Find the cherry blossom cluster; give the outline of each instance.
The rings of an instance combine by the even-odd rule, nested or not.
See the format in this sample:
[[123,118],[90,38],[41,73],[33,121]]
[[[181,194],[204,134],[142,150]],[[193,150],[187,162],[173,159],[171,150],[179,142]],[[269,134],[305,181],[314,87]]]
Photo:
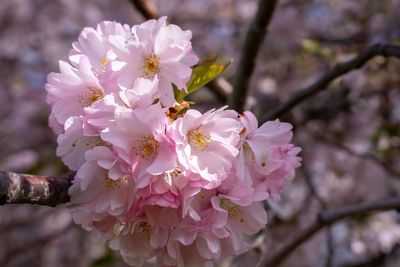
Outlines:
[[60,73],[49,73],[46,88],[48,95],[48,103],[53,107],[48,123],[58,135],[57,154],[70,169],[77,172],[70,190],[71,205],[74,221],[86,229],[95,231],[108,241],[111,248],[119,251],[126,262],[134,266],[140,266],[147,260],[154,258],[158,266],[210,266],[221,258],[245,252],[249,247],[251,236],[263,229],[268,219],[262,204],[264,200],[276,198],[286,182],[293,178],[295,169],[300,166],[299,148],[291,144],[292,125],[277,121],[268,121],[259,128],[257,120],[251,112],[238,113],[225,107],[203,113],[193,109],[183,109],[184,104],[176,102],[173,89],[185,90],[198,59],[192,50],[191,39],[192,33],[172,24],[167,24],[165,17],[131,27],[114,22],[102,22],[95,28],[84,28],[77,41],[73,43],[68,62],[60,61],[59,65]]

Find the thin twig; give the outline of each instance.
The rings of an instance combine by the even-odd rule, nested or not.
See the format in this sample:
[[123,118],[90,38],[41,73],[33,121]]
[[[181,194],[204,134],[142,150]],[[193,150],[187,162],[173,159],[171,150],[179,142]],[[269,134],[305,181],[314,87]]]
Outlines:
[[[311,193],[314,197],[319,203],[321,208],[320,212],[325,210],[329,207],[328,206],[327,202],[322,198],[317,189],[314,183],[314,181],[313,177],[307,168],[306,168],[304,164],[302,169],[306,183]],[[329,225],[326,230],[326,245],[327,255],[325,261],[325,267],[331,267],[333,263],[333,260],[335,252],[334,249],[332,228]]]
[[314,180],[312,176],[309,172],[309,170],[304,167],[305,165],[303,160],[303,166],[301,169],[303,173],[306,183],[310,191],[310,192],[324,209],[327,207],[326,201],[321,197],[314,183]]
[[334,262],[335,250],[333,235],[333,230],[331,226],[328,226],[326,230],[326,238],[327,252],[325,262],[325,267],[332,267]]
[[321,212],[314,221],[303,229],[296,231],[292,238],[286,242],[280,247],[263,258],[258,265],[264,267],[277,267],[282,261],[286,259],[289,254],[303,243],[310,239],[313,235],[323,228],[345,218],[369,212],[387,211],[388,210],[400,209],[400,197],[396,197],[390,199],[360,204]]
[[48,206],[56,206],[69,201],[68,189],[71,185],[72,181],[74,177],[74,173],[70,173],[59,177],[49,177],[14,173],[10,172],[0,171],[0,205],[19,203],[38,204]]
[[300,90],[286,102],[265,116],[262,120],[263,122],[280,117],[291,110],[295,107],[309,98],[314,96],[320,92],[325,90],[329,84],[339,77],[349,72],[360,68],[370,60],[376,56],[393,57],[400,58],[400,46],[396,45],[380,44],[376,44],[371,46],[354,58],[344,63],[340,63],[336,65],[328,72],[321,77],[315,82],[309,86]]
[[150,0],[130,0],[130,1],[143,16],[144,18],[149,19],[156,19],[159,17],[159,13],[157,8],[155,4]]
[[399,179],[400,179],[400,171],[397,170],[392,166],[383,160],[379,159],[378,157],[371,153],[370,152],[362,153],[357,152],[350,148],[336,141],[335,141],[331,138],[320,136],[316,136],[319,140],[325,144],[336,148],[341,150],[354,157],[359,158],[373,162],[381,167],[388,174],[394,178]]
[[268,26],[275,10],[278,0],[260,0],[259,3],[256,15],[247,32],[241,53],[241,57],[239,61],[238,68],[235,75],[234,88],[233,92],[229,98],[229,106],[239,112],[242,112],[245,105],[249,88],[249,82],[255,67],[255,61],[267,31]]

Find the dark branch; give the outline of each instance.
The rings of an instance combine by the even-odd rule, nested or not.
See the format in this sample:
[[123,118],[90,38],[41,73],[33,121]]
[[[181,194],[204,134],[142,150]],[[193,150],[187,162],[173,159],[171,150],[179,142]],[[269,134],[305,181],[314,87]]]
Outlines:
[[68,189],[71,185],[72,181],[74,177],[74,173],[70,173],[59,177],[49,177],[14,173],[10,172],[0,171],[0,205],[8,204],[21,203],[36,204],[48,206],[56,206],[69,201]]
[[131,2],[142,15],[147,19],[157,19],[159,16],[158,10],[155,4],[150,0],[131,0]]
[[337,78],[353,70],[361,68],[365,64],[370,60],[376,56],[393,57],[400,58],[400,46],[395,45],[379,44],[375,44],[368,48],[364,51],[354,58],[344,63],[340,63],[336,65],[328,72],[318,79],[316,82],[309,86],[300,90],[291,98],[276,109],[263,118],[262,121],[267,121],[281,116],[288,112],[296,106],[309,98],[314,96],[320,92],[326,89],[329,84]]
[[270,22],[276,7],[278,0],[260,0],[259,3],[257,13],[248,30],[241,53],[241,57],[238,64],[238,68],[235,75],[234,88],[233,92],[229,98],[229,106],[239,112],[242,112],[245,105],[248,92],[250,79],[255,67],[255,61],[265,36]]
[[342,219],[353,216],[369,212],[385,211],[390,210],[400,209],[400,197],[395,197],[395,198],[356,205],[332,210],[322,211],[316,219],[308,226],[296,232],[290,240],[274,251],[273,251],[260,261],[258,266],[267,267],[277,267],[289,254],[303,243],[311,238],[316,233],[324,227],[329,226]]
[[365,160],[367,160],[373,162],[381,167],[387,174],[396,179],[400,179],[400,171],[399,171],[394,167],[385,161],[379,158],[372,153],[370,152],[360,153],[353,150],[345,145],[334,140],[333,138],[329,137],[325,137],[321,135],[315,135],[315,138],[320,141],[327,145],[331,146],[335,148],[343,151],[351,156]]
[[[319,203],[320,204],[321,210],[326,210],[328,206],[326,202],[321,196],[316,187],[314,183],[314,180],[312,175],[307,168],[306,168],[304,164],[302,169],[304,176],[305,180],[310,192]],[[333,262],[333,258],[335,251],[334,252],[333,235],[332,230],[330,226],[328,226],[326,230],[326,244],[327,254],[325,262],[325,266],[327,267],[331,267]]]

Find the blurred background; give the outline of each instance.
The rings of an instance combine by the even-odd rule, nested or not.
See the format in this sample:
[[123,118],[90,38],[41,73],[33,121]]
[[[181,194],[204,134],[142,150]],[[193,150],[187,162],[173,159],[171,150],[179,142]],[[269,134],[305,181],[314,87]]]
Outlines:
[[[255,240],[255,249],[241,256],[221,262],[221,266],[255,266],[261,254],[268,252],[312,220],[322,206],[332,208],[398,195],[400,190],[400,60],[376,57],[360,70],[354,71],[331,84],[329,90],[304,103],[283,119],[295,125],[295,144],[303,148],[303,166],[290,186],[284,191],[281,202],[268,203],[269,225]],[[55,154],[55,136],[46,124],[50,108],[45,101],[44,85],[48,72],[57,71],[58,59],[66,60],[71,44],[84,26],[93,26],[103,20],[113,20],[131,25],[143,22],[144,18],[128,0],[59,0],[1,0],[0,5],[0,169],[33,174],[57,175],[67,171]],[[335,63],[349,59],[369,45],[377,42],[400,43],[400,0],[365,1],[353,0],[281,0],[258,58],[247,106],[260,118],[298,90],[309,84],[325,72]],[[93,235],[74,225],[67,210],[25,205],[0,206],[0,266],[5,267],[90,267],[127,266]],[[392,211],[345,220],[318,234],[298,248],[281,266],[334,266],[351,267],[400,266],[400,212]],[[257,8],[257,0],[153,0],[160,14],[168,16],[170,21],[192,31],[194,51],[203,59],[216,56],[234,61],[222,76],[231,83],[236,69],[245,32]],[[224,104],[211,88],[200,90],[193,96],[197,109],[204,110]],[[319,197],[312,193],[313,187]]]

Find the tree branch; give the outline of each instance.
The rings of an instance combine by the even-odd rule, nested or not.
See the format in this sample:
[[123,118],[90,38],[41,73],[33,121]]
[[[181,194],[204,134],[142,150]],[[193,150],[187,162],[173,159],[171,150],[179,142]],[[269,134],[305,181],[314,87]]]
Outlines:
[[14,173],[10,172],[0,171],[0,205],[19,203],[38,204],[53,207],[69,201],[68,189],[71,185],[75,174],[71,173],[58,177],[49,177]]
[[262,259],[258,265],[264,267],[276,267],[292,252],[303,243],[311,238],[316,233],[324,227],[329,226],[342,219],[353,216],[369,212],[385,211],[389,210],[400,209],[400,197],[396,197],[394,198],[372,202],[330,210],[322,211],[313,222],[303,229],[296,232],[290,240],[289,240],[280,247]]
[[243,47],[241,52],[241,56],[235,76],[234,87],[233,93],[230,95],[228,103],[231,108],[237,110],[238,112],[242,112],[245,105],[248,92],[250,79],[255,67],[255,61],[267,31],[268,26],[275,10],[278,0],[260,0],[259,3],[256,15],[249,28],[246,35]]
[[[326,202],[321,196],[318,191],[314,183],[314,181],[313,177],[307,168],[303,165],[302,169],[306,183],[310,191],[310,192],[319,203],[321,208],[321,210],[326,210],[328,206]],[[327,254],[325,262],[325,267],[329,267],[333,266],[333,258],[335,253],[334,248],[332,228],[329,225],[326,230],[326,246]]]
[[130,0],[130,1],[143,16],[147,19],[156,19],[159,17],[159,13],[157,8],[155,4],[150,0]]
[[294,96],[277,108],[265,116],[262,120],[263,122],[280,117],[304,101],[313,96],[326,89],[329,84],[337,78],[354,70],[360,68],[370,60],[376,56],[393,57],[400,58],[400,46],[396,45],[380,44],[376,44],[371,46],[354,58],[344,63],[340,63],[336,65],[328,72],[321,77],[315,82],[309,86],[302,89],[295,93]]
[[400,179],[400,171],[399,171],[388,163],[374,155],[373,153],[369,152],[361,153],[357,152],[343,144],[336,141],[332,138],[328,137],[325,137],[321,135],[314,135],[316,139],[326,145],[332,146],[332,147],[343,151],[351,156],[358,158],[359,158],[370,161],[378,165],[388,174],[392,177],[396,179]]

